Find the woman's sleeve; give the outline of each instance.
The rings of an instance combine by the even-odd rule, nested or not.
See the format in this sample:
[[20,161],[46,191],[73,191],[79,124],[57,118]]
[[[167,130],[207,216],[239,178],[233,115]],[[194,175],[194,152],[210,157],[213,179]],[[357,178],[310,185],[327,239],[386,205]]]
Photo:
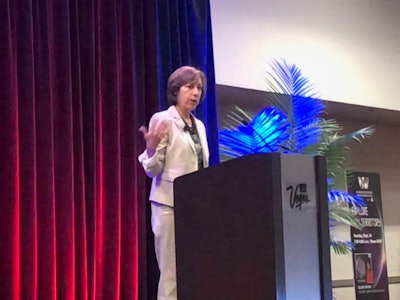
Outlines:
[[[146,148],[143,153],[138,157],[139,162],[141,163],[147,176],[152,178],[158,175],[163,170],[165,159],[165,155],[166,149],[168,142],[169,133],[170,129],[168,128],[167,134],[163,138],[158,145],[154,154],[152,157],[148,157]],[[150,121],[149,128],[149,133],[153,130],[163,121],[159,114],[154,114]],[[167,125],[170,127],[170,124]]]

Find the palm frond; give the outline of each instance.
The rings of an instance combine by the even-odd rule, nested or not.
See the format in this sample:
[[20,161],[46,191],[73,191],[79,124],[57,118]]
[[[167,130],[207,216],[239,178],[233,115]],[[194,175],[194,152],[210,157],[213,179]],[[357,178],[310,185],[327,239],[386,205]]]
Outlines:
[[318,155],[323,156],[324,154],[325,149],[327,148],[330,143],[330,138],[334,135],[342,131],[342,127],[338,124],[336,120],[328,119],[329,120],[324,119],[320,119],[318,125],[320,129],[320,132],[319,139],[317,143],[311,144],[304,149],[304,154],[314,155]]
[[331,203],[335,201],[338,202],[342,202],[351,205],[351,207],[356,208],[360,207],[365,206],[365,204],[362,197],[354,195],[349,194],[346,192],[335,190],[330,190],[328,193],[328,202]]
[[252,119],[252,116],[245,111],[240,107],[236,105],[235,105],[233,109],[227,115],[223,120],[224,128],[227,129],[233,129],[241,125],[250,123]]
[[346,173],[348,172],[348,166],[347,168],[346,163],[348,148],[348,143],[353,140],[361,142],[361,140],[366,138],[373,134],[375,128],[371,127],[367,127],[347,134],[341,135],[342,127],[338,124],[336,120],[321,120],[320,125],[321,133],[319,137],[319,142],[307,147],[304,152],[313,155],[320,155],[325,157],[327,162],[327,170],[331,185],[329,187],[333,189],[343,188],[345,184]]
[[295,64],[290,64],[283,60],[273,60],[270,66],[271,70],[267,72],[265,78],[268,90],[269,92],[284,94],[280,97],[273,94],[267,96],[267,101],[277,108],[287,116],[290,127],[290,136],[285,146],[293,152],[303,153],[303,149],[312,144],[317,142],[320,132],[320,128],[318,125],[320,121],[320,115],[325,111],[325,106],[321,100],[317,99],[318,93],[307,77],[303,76],[301,71]]
[[294,96],[300,96],[305,97],[318,98],[319,94],[313,85],[307,77],[303,76],[301,69],[294,64],[290,64],[283,59],[273,60],[270,64],[270,71],[267,71],[266,74],[265,79],[268,87],[272,92]]
[[355,215],[354,210],[348,206],[337,202],[331,202],[329,205],[329,214],[330,220],[350,226],[355,228],[356,229],[362,229],[362,225]]
[[348,241],[340,241],[331,236],[330,239],[330,243],[332,248],[336,254],[342,255],[351,253],[354,247],[354,245],[352,242]]
[[335,136],[331,143],[333,146],[337,146],[347,144],[351,141],[354,140],[361,142],[368,137],[369,137],[374,133],[375,129],[373,126],[369,126],[347,134],[339,136]]
[[[219,134],[219,140],[221,153],[229,157],[237,157],[252,153],[262,153],[279,151],[282,143],[289,138],[287,132],[288,126],[286,118],[281,112],[273,108],[266,108],[262,110],[248,123],[247,123],[250,118],[247,114],[245,118],[241,118],[244,116],[243,112],[240,108],[236,108],[235,118],[231,117],[229,123],[230,127],[220,131]],[[235,128],[231,128],[235,124],[243,124],[238,126]]]

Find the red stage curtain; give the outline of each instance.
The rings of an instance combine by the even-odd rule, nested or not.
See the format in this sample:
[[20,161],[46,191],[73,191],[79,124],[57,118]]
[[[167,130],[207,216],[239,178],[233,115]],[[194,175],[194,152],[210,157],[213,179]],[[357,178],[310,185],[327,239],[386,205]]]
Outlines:
[[0,5],[0,266],[0,299],[144,299],[146,284],[140,283],[138,272],[145,269],[146,253],[140,254],[138,242],[141,236],[145,238],[145,228],[140,228],[145,222],[146,180],[136,157],[145,146],[137,130],[157,108],[158,91],[155,4],[150,0],[96,0],[1,0]]

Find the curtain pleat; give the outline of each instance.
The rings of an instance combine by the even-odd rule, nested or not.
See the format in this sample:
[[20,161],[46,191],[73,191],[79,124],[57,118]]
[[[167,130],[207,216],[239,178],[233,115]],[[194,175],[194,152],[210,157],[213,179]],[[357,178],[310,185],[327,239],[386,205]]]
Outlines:
[[0,299],[140,299],[148,293],[139,276],[139,268],[146,269],[146,263],[139,261],[146,247],[146,211],[139,212],[146,207],[146,178],[136,158],[145,146],[138,130],[158,108],[158,86],[152,84],[158,80],[155,23],[156,7],[154,1],[96,1],[6,0],[0,2],[0,59],[2,66],[0,73],[0,183],[0,254]]
[[150,221],[150,206],[147,200],[150,182],[136,158],[146,146],[137,128],[146,124],[155,112],[168,106],[165,92],[167,78],[174,69],[184,64],[190,64],[204,70],[208,79],[207,98],[195,113],[206,123],[212,163],[218,162],[217,124],[209,1],[135,0],[2,0],[0,6],[0,258],[0,299],[82,299],[86,300],[103,299],[155,299],[158,277]]

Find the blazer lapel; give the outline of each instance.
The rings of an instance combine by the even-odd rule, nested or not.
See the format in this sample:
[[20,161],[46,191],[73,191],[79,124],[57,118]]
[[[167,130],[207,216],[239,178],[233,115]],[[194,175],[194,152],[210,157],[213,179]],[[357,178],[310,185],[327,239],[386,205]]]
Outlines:
[[200,122],[200,121],[195,118],[195,120],[199,136],[200,142],[202,147],[203,159],[204,167],[208,167],[209,165],[209,151],[208,146],[206,132],[202,129],[204,128]]
[[174,106],[170,106],[168,109],[168,111],[170,115],[174,121],[177,126],[180,130],[186,141],[188,142],[192,149],[195,154],[196,152],[194,143],[189,133],[184,130],[185,124],[181,117]]

